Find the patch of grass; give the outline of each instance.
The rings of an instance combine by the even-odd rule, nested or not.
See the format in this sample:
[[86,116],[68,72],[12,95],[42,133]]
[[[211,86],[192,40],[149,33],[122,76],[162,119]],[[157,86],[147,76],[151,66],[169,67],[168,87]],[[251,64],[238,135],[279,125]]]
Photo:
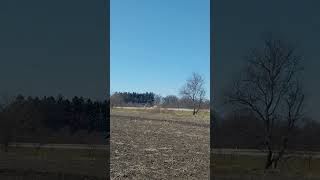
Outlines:
[[291,178],[299,177],[320,178],[320,171],[319,173],[320,165],[320,159],[312,159],[309,165],[309,161],[307,158],[299,157],[293,157],[286,160],[280,161],[277,169],[271,169],[267,171],[264,170],[264,163],[266,157],[260,156],[232,155],[215,155],[217,154],[211,156],[211,166],[212,164],[211,172],[220,176],[225,176],[227,177],[233,174],[242,175],[247,174],[245,175],[264,176],[270,176],[271,173],[273,177],[293,177]]
[[0,176],[1,180],[11,180],[15,179],[32,180],[36,179],[49,180],[65,179],[72,180],[102,180],[106,178],[101,178],[93,176],[77,175],[78,174],[66,173],[59,173],[45,172],[41,172],[30,170],[18,170],[4,169],[0,169]]
[[22,147],[10,147],[8,152],[7,153],[3,152],[0,153],[2,156],[9,156],[17,158],[28,159],[35,159],[56,160],[83,160],[102,159],[106,159],[107,154],[107,150],[100,150],[90,149],[92,150],[86,149],[66,149],[44,148],[40,148],[38,151],[36,148]]
[[197,115],[193,116],[191,111],[176,111],[164,109],[157,108],[153,109],[133,109],[117,108],[110,110],[115,113],[128,113],[132,115],[145,114],[156,114],[165,116],[169,116],[172,118],[192,118],[200,120],[209,120],[210,118],[210,112],[206,111],[199,111],[199,113]]
[[[200,119],[210,119],[210,112],[204,111],[200,111],[195,117],[199,118]],[[193,116],[192,113],[193,112],[181,111],[174,111],[174,113],[172,114],[179,116]]]
[[0,152],[0,179],[49,179],[47,180],[56,179],[102,179],[107,176],[106,165],[108,161],[108,150],[95,150],[91,151],[82,149],[66,149],[44,148],[38,149],[31,147],[18,147],[20,148],[10,147],[8,152]]

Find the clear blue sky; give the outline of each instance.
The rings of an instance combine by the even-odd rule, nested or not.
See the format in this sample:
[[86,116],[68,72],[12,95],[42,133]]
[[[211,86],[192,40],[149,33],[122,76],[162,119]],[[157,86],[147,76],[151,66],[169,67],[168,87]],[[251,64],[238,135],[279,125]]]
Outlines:
[[183,86],[188,77],[194,72],[201,74],[205,78],[207,94],[209,99],[210,89],[210,33],[209,0],[111,0],[111,27],[110,41],[111,47],[110,64],[110,84],[111,93],[116,91],[143,92],[150,91],[164,96],[171,94],[179,95],[179,89]]

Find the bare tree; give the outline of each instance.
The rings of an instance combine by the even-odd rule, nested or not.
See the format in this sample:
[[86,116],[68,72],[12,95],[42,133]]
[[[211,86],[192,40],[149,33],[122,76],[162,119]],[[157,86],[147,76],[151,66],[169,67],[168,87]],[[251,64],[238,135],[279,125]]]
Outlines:
[[185,97],[181,97],[179,100],[179,103],[181,108],[193,108],[193,103],[191,99],[187,97],[183,96]]
[[12,140],[14,138],[15,132],[15,120],[13,119],[8,119],[11,118],[7,115],[10,113],[6,112],[1,112],[0,119],[0,128],[1,126],[0,139],[1,143],[5,152],[8,152],[8,148],[9,144]]
[[160,107],[161,103],[162,105],[163,97],[161,95],[157,94],[156,96],[155,94],[154,101],[154,106]]
[[[227,97],[228,102],[231,102],[232,104],[247,108],[256,114],[259,120],[263,122],[264,128],[263,139],[265,148],[267,151],[267,157],[265,167],[267,169],[273,166],[276,169],[278,161],[284,156],[288,147],[288,142],[290,135],[296,126],[297,121],[301,120],[303,115],[302,111],[304,99],[304,95],[302,91],[302,87],[299,78],[299,73],[302,69],[300,65],[301,56],[295,54],[295,49],[282,41],[271,38],[269,38],[264,41],[264,47],[261,49],[254,49],[247,58],[247,65],[245,73],[236,81],[233,89]],[[279,133],[279,128],[282,131]]]
[[180,94],[184,97],[189,99],[192,101],[193,109],[193,115],[196,115],[199,111],[205,97],[206,92],[204,88],[204,78],[200,75],[196,73],[193,73],[191,78],[188,79],[186,83],[182,88],[180,91]]
[[179,98],[177,96],[173,95],[169,95],[163,98],[163,107],[170,107],[168,108],[172,107],[175,108],[179,108]]
[[124,102],[123,98],[120,94],[116,93],[114,93],[110,98],[110,104],[111,108],[115,107],[116,106],[122,106]]
[[0,140],[4,150],[7,153],[9,144],[13,139],[16,133],[16,118],[13,117],[13,112],[12,112],[7,108],[12,104],[13,98],[14,97],[11,97],[6,94],[5,94],[1,96],[0,105]]

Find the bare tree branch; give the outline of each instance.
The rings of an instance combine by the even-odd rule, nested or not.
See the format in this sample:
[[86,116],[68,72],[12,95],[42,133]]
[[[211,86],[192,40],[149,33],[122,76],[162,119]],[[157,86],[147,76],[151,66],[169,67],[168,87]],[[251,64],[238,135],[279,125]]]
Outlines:
[[191,100],[193,104],[193,115],[195,115],[198,113],[205,98],[205,94],[206,94],[204,87],[204,80],[202,76],[196,73],[193,73],[191,78],[187,80],[187,81],[184,87],[180,90],[180,94],[185,98],[187,98]]
[[[282,41],[273,39],[266,39],[264,42],[264,48],[252,50],[249,56],[247,56],[247,65],[245,73],[235,84],[234,88],[231,93],[227,96],[229,102],[235,105],[243,106],[248,108],[256,114],[258,118],[264,122],[265,130],[264,134],[265,140],[265,148],[268,149],[268,156],[266,164],[266,168],[272,167],[272,163],[275,167],[278,161],[285,153],[287,146],[290,133],[295,127],[296,122],[302,118],[302,110],[304,98],[301,85],[294,79],[298,79],[298,72],[302,70],[299,64],[301,57],[295,55],[295,51]],[[287,129],[282,137],[275,135],[274,130],[279,121],[287,122]],[[276,139],[280,138],[283,139],[279,150],[275,149],[276,145]],[[274,152],[278,152],[276,156],[274,156]]]

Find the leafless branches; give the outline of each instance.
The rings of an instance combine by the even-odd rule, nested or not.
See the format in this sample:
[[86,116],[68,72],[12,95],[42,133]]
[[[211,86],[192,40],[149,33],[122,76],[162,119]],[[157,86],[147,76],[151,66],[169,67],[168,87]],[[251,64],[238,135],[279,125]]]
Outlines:
[[186,84],[185,85],[180,91],[180,93],[182,96],[191,100],[193,104],[193,115],[196,115],[201,107],[201,105],[204,100],[206,92],[204,88],[204,80],[202,76],[196,73],[193,73],[191,78],[187,80]]
[[[248,108],[256,114],[259,119],[263,121],[265,130],[264,135],[265,147],[268,151],[268,156],[266,164],[266,168],[272,167],[272,163],[276,167],[278,160],[282,157],[286,150],[290,132],[295,126],[296,122],[302,118],[303,114],[302,112],[303,108],[304,96],[301,84],[298,80],[302,69],[300,65],[301,57],[296,55],[294,49],[289,47],[289,45],[279,40],[271,39],[266,39],[264,42],[264,48],[252,50],[247,59],[247,66],[244,73],[239,80],[235,82],[234,88],[227,97],[229,102],[233,104]],[[274,130],[279,121],[286,121],[287,126],[286,131],[282,133],[282,137],[274,136]],[[275,154],[275,140],[280,138],[282,138],[282,144],[280,149]]]

